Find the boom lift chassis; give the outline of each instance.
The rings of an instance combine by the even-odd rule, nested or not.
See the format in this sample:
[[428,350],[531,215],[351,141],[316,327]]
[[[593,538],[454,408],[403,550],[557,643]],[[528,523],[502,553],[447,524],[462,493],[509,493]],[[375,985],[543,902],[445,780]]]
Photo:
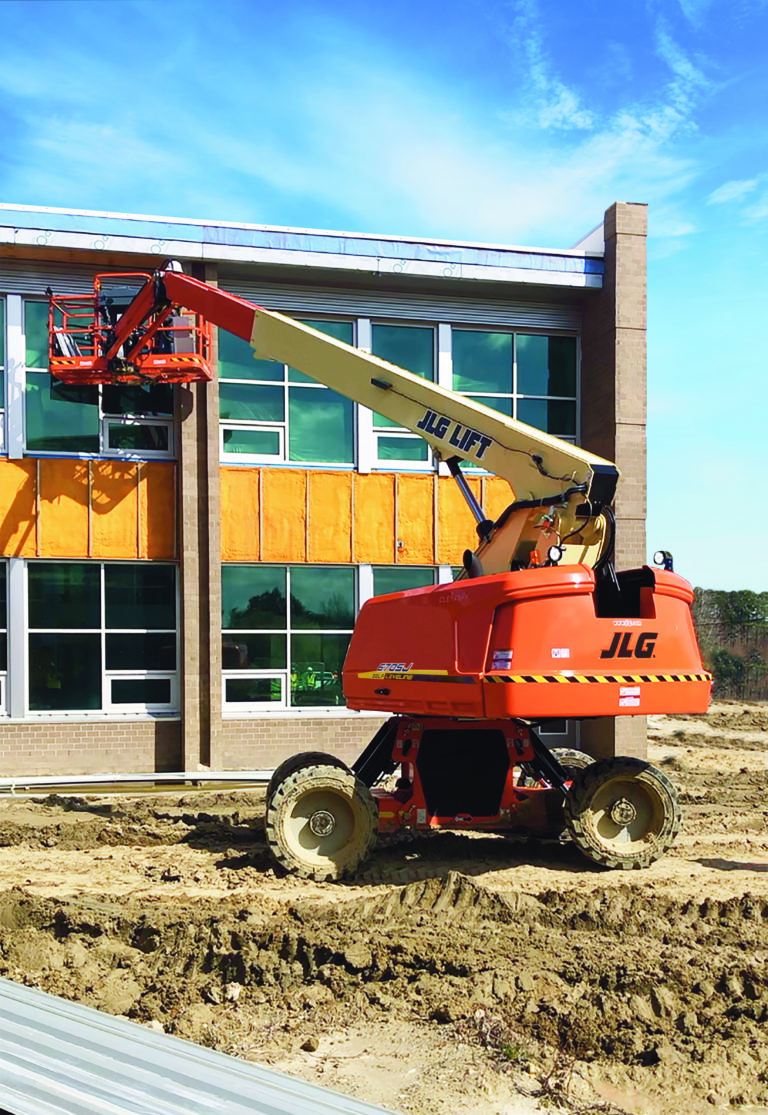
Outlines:
[[[676,791],[661,771],[633,757],[593,760],[583,752],[549,750],[537,731],[545,719],[705,711],[712,681],[703,668],[690,615],[693,593],[663,554],[664,570],[613,570],[611,502],[618,474],[615,465],[281,316],[190,278],[174,263],[153,274],[97,276],[92,295],[49,299],[50,370],[62,382],[79,384],[210,381],[213,376],[212,323],[250,342],[255,355],[282,361],[424,437],[438,459],[446,460],[477,520],[478,548],[466,553],[460,581],[372,599],[361,608],[343,670],[347,707],[377,711],[388,718],[351,768],[334,755],[312,752],[291,756],[275,770],[267,792],[266,836],[277,862],[303,876],[325,881],[354,873],[371,853],[378,834],[452,829],[557,838],[566,832],[589,860],[613,868],[643,868],[668,851],[681,824]],[[508,480],[516,497],[496,523],[485,518],[461,473],[460,460],[469,460]]]

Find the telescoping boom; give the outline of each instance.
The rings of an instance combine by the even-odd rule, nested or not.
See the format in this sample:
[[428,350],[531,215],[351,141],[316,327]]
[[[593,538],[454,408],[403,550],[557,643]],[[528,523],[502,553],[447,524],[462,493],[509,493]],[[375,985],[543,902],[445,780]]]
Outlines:
[[[134,276],[142,281],[138,292],[119,316],[112,312],[107,280],[126,282],[126,276],[105,276],[97,281],[92,326],[87,344],[82,344],[83,327],[73,324],[73,312],[60,313],[79,299],[52,300],[50,371],[66,382],[134,381],[195,378],[183,361],[193,362],[193,355],[156,350],[180,347],[177,332],[193,337],[195,331],[170,324],[183,308],[249,342],[256,358],[267,358],[292,366],[332,389],[422,437],[454,475],[477,520],[480,542],[472,565],[474,572],[491,573],[543,563],[552,544],[562,545],[562,560],[596,566],[609,556],[612,531],[609,512],[619,474],[615,465],[599,456],[547,434],[278,313],[260,307],[186,275],[173,264],[151,275]],[[505,479],[512,489],[513,502],[497,522],[486,520],[461,472],[462,462]],[[199,352],[199,378],[210,378],[210,352]],[[205,349],[204,329],[197,327]]]

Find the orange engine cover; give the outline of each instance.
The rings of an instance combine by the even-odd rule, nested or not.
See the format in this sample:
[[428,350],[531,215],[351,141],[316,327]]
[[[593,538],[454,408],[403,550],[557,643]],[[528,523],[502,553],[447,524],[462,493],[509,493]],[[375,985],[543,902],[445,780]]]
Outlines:
[[711,676],[704,670],[691,615],[693,592],[689,584],[674,573],[646,568],[619,573],[620,593],[597,589],[594,571],[584,566],[558,566],[517,571],[388,595],[369,600],[360,611],[344,667],[344,690],[349,708],[416,715],[537,719],[706,711],[710,700]]

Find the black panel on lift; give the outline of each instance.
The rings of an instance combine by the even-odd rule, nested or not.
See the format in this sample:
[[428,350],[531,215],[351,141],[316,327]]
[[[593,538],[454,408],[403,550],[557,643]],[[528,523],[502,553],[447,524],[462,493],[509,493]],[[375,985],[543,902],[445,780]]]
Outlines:
[[416,764],[430,815],[449,817],[467,814],[473,817],[495,816],[499,811],[505,781],[510,765],[508,750],[503,732],[497,729],[458,728],[454,730],[425,730],[422,735]]

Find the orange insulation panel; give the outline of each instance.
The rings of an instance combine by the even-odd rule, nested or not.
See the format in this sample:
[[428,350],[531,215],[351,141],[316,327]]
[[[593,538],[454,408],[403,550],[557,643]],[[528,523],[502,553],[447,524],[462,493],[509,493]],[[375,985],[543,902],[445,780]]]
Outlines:
[[0,553],[4,556],[75,559],[173,560],[176,556],[176,465],[171,462],[147,462],[85,461],[77,459],[49,458],[0,462]]
[[352,490],[352,473],[333,473],[309,472],[308,478],[307,560],[311,562],[336,563],[347,563],[351,562]]
[[262,475],[262,523],[261,560],[268,562],[306,562],[306,530],[307,474],[302,470],[280,470],[263,470]]
[[34,557],[37,553],[37,485],[36,464],[34,460],[0,462],[0,547],[4,556]]
[[433,564],[435,544],[434,535],[434,478],[430,476],[402,475],[396,477],[397,491],[397,514],[396,533],[398,545],[397,558],[398,563],[413,564]]

